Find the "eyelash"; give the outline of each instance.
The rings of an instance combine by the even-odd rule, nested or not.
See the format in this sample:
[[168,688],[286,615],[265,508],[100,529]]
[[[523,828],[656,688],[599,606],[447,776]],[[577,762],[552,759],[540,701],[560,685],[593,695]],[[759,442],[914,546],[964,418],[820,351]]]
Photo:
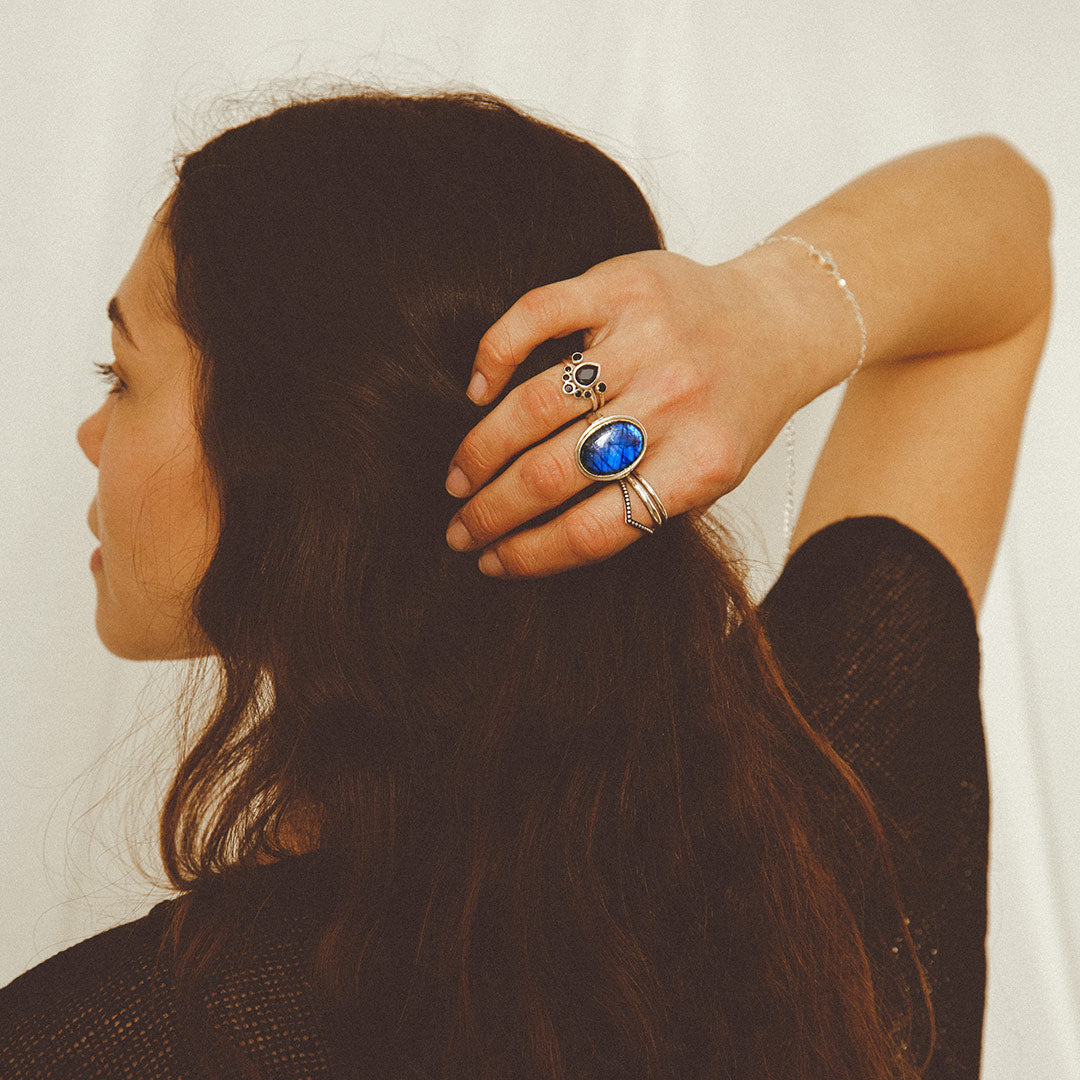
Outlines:
[[112,365],[105,364],[98,362],[93,363],[99,375],[110,385],[109,394],[117,394],[126,389],[126,385],[119,377],[116,373]]

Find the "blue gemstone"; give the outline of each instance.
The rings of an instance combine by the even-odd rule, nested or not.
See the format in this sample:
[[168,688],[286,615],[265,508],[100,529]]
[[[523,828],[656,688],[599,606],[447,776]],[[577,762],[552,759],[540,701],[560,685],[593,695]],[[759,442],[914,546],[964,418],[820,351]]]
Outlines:
[[602,478],[621,472],[634,464],[642,455],[645,443],[644,430],[638,425],[628,420],[614,420],[603,424],[586,438],[579,451],[579,460],[584,469],[592,475]]

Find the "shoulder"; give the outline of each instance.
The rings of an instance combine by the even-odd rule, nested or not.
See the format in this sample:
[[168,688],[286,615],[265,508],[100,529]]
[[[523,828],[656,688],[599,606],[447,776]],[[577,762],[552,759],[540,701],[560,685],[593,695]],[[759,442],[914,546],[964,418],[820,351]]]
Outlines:
[[104,982],[140,963],[150,954],[156,952],[169,909],[176,901],[163,901],[141,918],[109,929],[84,940],[52,956],[16,978],[0,990],[0,1016],[7,1018],[15,1011],[31,1012],[42,1005],[55,1004],[58,997],[77,994],[97,988]]
[[930,604],[975,627],[976,616],[971,597],[955,566],[937,546],[915,529],[890,516],[870,515],[839,519],[813,533],[792,553],[774,587],[762,605],[766,610],[793,595],[818,594],[843,599],[877,600],[883,587],[895,602]]
[[892,517],[866,516],[838,520],[811,535],[793,554],[759,608],[762,623],[787,685],[806,716],[866,780],[873,780],[879,796],[894,790],[897,802],[913,805],[916,792],[952,787],[961,778],[984,788],[985,746],[980,697],[981,659],[975,612],[966,587],[950,560],[923,535]]
[[789,558],[781,574],[758,608],[763,621],[790,660],[839,658],[838,652],[868,664],[876,654],[905,655],[911,663],[920,655],[934,660],[932,667],[978,680],[980,660],[976,613],[968,591],[957,570],[941,550],[920,533],[892,517],[874,515],[845,518],[827,525],[807,538]]
[[60,1067],[65,1060],[77,1076],[90,1057],[103,1052],[106,1063],[121,1059],[133,1042],[176,1037],[166,1011],[158,1007],[168,995],[168,970],[158,962],[158,948],[173,901],[163,901],[142,918],[99,933],[47,959],[0,989],[0,1056],[10,1077],[66,1075]]
[[[160,902],[146,916],[95,935],[37,965],[0,990],[0,1061],[4,1078],[125,1075],[164,1078],[201,1076],[196,1049],[189,1041],[169,952],[161,946],[179,899]],[[208,975],[203,997],[218,1021],[255,1047],[278,1047],[282,1031],[307,1031],[315,1023],[304,995],[304,948],[322,905],[323,864],[316,856],[297,856],[280,863],[236,872],[201,889],[187,918],[198,931],[203,916],[222,906],[244,909],[244,939],[230,943],[220,966]],[[310,1075],[316,1075],[318,1060],[305,1056]]]

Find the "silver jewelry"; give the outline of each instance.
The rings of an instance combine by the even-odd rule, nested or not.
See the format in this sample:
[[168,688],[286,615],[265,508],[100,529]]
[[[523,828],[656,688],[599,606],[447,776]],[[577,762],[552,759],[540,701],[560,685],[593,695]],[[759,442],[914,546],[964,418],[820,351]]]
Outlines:
[[[849,381],[860,369],[863,364],[867,349],[867,335],[863,316],[857,301],[848,286],[845,278],[841,276],[834,259],[829,252],[819,249],[801,237],[788,234],[778,234],[764,238],[752,246],[751,250],[773,243],[784,241],[794,242],[803,248],[824,267],[835,280],[853,309],[860,330],[860,350],[857,363],[844,381]],[[785,502],[784,526],[785,534],[785,554],[790,553],[793,522],[794,484],[794,416],[785,425],[787,452],[787,494]]]
[[[647,433],[639,421],[629,416],[604,416],[599,413],[607,386],[599,380],[600,364],[585,360],[581,352],[575,352],[562,373],[564,393],[590,399],[595,416],[582,433],[575,448],[575,460],[580,471],[592,480],[618,480],[623,497],[625,523],[651,534],[667,519],[668,514],[655,490],[633,471],[644,455],[647,444]],[[627,481],[632,486],[644,503],[654,523],[652,527],[634,519]]]
[[[643,457],[647,443],[647,432],[635,418],[627,416],[604,417],[598,414],[579,437],[574,457],[580,471],[593,480],[618,480],[624,503],[624,518],[627,524],[651,534],[668,516],[656,492],[632,471]],[[652,527],[633,519],[627,480],[640,495],[654,522]]]
[[629,473],[622,483],[628,483],[636,492],[648,511],[654,522],[658,526],[664,523],[668,516],[666,509],[655,490],[637,471]]
[[867,335],[863,315],[856,299],[847,285],[846,279],[841,276],[834,259],[829,252],[819,249],[801,237],[787,234],[780,234],[767,237],[753,245],[752,250],[765,245],[782,241],[794,242],[802,247],[825,268],[838,284],[846,298],[852,306],[860,330],[860,352],[857,364],[845,379],[846,382],[858,372],[864,361],[867,348]]
[[603,405],[606,388],[605,382],[599,381],[600,365],[592,360],[585,361],[581,352],[575,352],[564,367],[563,374],[563,389],[566,394],[590,400],[591,411],[597,412]]
[[660,524],[654,517],[654,528],[635,520],[632,516],[632,508],[626,481],[633,478],[633,474],[628,474],[627,479],[620,479],[618,482],[620,486],[624,503],[624,513],[626,523],[650,534],[653,534],[656,526]]
[[785,425],[787,473],[787,489],[785,501],[784,518],[785,556],[790,553],[793,528],[794,506],[794,481],[795,431],[794,416],[792,416]]

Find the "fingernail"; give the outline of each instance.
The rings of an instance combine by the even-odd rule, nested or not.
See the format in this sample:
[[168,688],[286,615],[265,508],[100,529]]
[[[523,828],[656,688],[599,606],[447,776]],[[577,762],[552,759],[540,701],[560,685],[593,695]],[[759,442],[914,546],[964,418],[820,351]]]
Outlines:
[[470,483],[467,477],[459,467],[452,465],[449,470],[446,480],[446,490],[452,495],[456,497],[464,497],[468,495],[470,490]]
[[473,374],[467,389],[467,394],[475,403],[480,404],[479,399],[484,396],[488,388],[488,384],[486,378],[478,371]]
[[487,576],[506,577],[507,573],[504,567],[495,551],[489,549],[483,553],[478,563],[479,570]]
[[473,543],[473,538],[459,517],[454,516],[447,530],[446,537],[448,545],[455,550],[464,550]]

